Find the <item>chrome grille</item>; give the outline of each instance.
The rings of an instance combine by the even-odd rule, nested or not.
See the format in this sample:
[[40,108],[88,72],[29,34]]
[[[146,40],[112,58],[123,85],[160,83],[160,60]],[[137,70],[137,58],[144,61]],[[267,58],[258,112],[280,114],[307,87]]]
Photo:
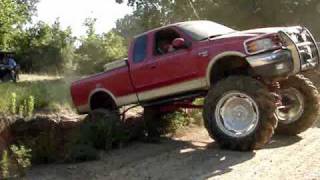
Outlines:
[[287,33],[290,37],[293,42],[295,43],[299,53],[301,66],[301,70],[304,71],[314,68],[318,65],[319,61],[319,55],[317,43],[315,41],[312,35],[307,28],[297,27],[296,28],[292,28],[288,29]]

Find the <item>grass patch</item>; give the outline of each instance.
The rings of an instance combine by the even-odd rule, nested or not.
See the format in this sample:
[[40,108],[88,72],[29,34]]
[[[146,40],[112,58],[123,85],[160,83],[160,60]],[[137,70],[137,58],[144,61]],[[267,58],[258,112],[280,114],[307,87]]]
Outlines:
[[18,82],[17,84],[12,83],[0,83],[0,113],[8,114],[9,113],[19,112],[19,108],[22,106],[26,106],[26,104],[33,104],[34,107],[28,107],[30,108],[34,108],[35,111],[47,110],[48,111],[57,111],[61,109],[72,109],[71,100],[69,92],[70,83],[65,81],[62,79],[53,79],[49,80],[27,81]]

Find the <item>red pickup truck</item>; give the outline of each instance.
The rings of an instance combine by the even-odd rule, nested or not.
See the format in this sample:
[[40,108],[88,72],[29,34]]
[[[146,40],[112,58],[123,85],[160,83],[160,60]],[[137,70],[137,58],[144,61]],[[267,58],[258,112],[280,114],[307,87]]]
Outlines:
[[269,141],[274,132],[290,135],[298,134],[310,127],[314,122],[319,112],[318,92],[310,80],[300,74],[318,68],[320,55],[314,38],[307,28],[298,26],[292,27],[265,28],[242,31],[238,31],[210,21],[190,21],[170,25],[149,31],[135,37],[129,49],[128,59],[120,60],[107,65],[104,72],[76,81],[71,85],[71,92],[74,103],[79,113],[94,113],[103,109],[110,113],[117,112],[120,107],[132,104],[138,104],[145,108],[145,113],[160,112],[163,107],[192,107],[191,102],[196,98],[205,97],[203,108],[204,123],[211,137],[215,139],[222,147],[235,150],[250,150],[261,147]]

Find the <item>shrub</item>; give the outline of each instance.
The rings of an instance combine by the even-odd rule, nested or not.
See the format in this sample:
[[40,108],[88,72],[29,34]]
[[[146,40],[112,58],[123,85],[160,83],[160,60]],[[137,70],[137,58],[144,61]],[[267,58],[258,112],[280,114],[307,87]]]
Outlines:
[[121,123],[116,115],[105,116],[104,114],[98,114],[94,118],[90,117],[93,115],[88,115],[78,128],[74,129],[73,133],[71,137],[71,141],[68,145],[69,152],[67,153],[66,160],[69,162],[75,162],[87,160],[95,160],[97,157],[97,150],[109,150],[114,147],[118,146],[119,147],[130,139],[129,134],[123,124]]
[[63,135],[61,132],[61,127],[57,126],[60,125],[53,120],[47,117],[37,117],[27,121],[23,120],[19,120],[15,122],[15,123],[11,125],[11,132],[14,137],[14,143],[24,144],[27,148],[28,147],[32,149],[32,163],[48,163],[55,162],[60,156],[60,151],[63,146]]
[[24,147],[25,146],[21,146],[11,145],[9,149],[2,152],[2,156],[0,164],[2,174],[1,172],[0,178],[3,179],[17,178],[25,176],[26,172],[26,171],[30,166],[31,168],[31,160],[30,162],[31,156],[31,150]]
[[31,151],[33,150],[25,148],[24,146],[20,146],[12,145],[10,148],[10,149],[13,154],[13,156],[19,166],[22,170],[24,173],[25,171],[25,169],[29,168],[31,165],[31,160],[30,162],[31,155]]
[[16,93],[11,93],[11,98],[9,99],[11,99],[10,103],[11,101],[10,106],[10,111],[12,114],[16,114],[17,110],[17,97]]
[[32,116],[34,112],[35,100],[33,96],[29,96],[28,98],[23,100],[21,104],[18,104],[16,100],[17,96],[16,97],[16,93],[11,93],[13,94],[11,98],[12,98],[11,102],[12,102],[10,110],[12,114],[16,114],[17,111],[20,117],[32,117]]
[[[202,110],[198,109],[180,109],[172,113],[168,113],[163,115],[161,119],[162,121],[161,126],[160,124],[163,133],[175,133],[177,130],[185,127],[191,125],[203,126]],[[193,103],[193,105],[203,105],[205,99],[201,98],[197,98]]]
[[8,152],[6,149],[2,154],[1,165],[1,170],[2,172],[1,177],[5,179],[9,178],[10,177],[10,173],[9,168],[10,164]]
[[180,110],[178,111],[164,115],[163,118],[163,125],[160,125],[164,127],[163,132],[168,133],[173,133],[177,131],[177,130],[187,126],[190,125],[190,119],[188,115],[185,111]]

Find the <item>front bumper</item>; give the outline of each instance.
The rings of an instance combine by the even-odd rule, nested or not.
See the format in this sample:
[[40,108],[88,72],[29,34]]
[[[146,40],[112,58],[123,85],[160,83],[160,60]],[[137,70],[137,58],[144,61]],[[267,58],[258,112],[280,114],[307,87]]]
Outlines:
[[312,35],[308,29],[300,27],[292,27],[287,29],[284,31],[280,31],[279,33],[286,45],[281,49],[270,52],[265,52],[260,54],[247,57],[247,60],[257,75],[268,78],[284,77],[296,74],[301,72],[306,71],[317,68],[319,66],[320,56],[318,46]]
[[275,51],[261,54],[248,57],[247,56],[247,60],[257,75],[267,78],[269,78],[287,76],[293,71],[293,63],[291,54],[289,50],[277,50]]

